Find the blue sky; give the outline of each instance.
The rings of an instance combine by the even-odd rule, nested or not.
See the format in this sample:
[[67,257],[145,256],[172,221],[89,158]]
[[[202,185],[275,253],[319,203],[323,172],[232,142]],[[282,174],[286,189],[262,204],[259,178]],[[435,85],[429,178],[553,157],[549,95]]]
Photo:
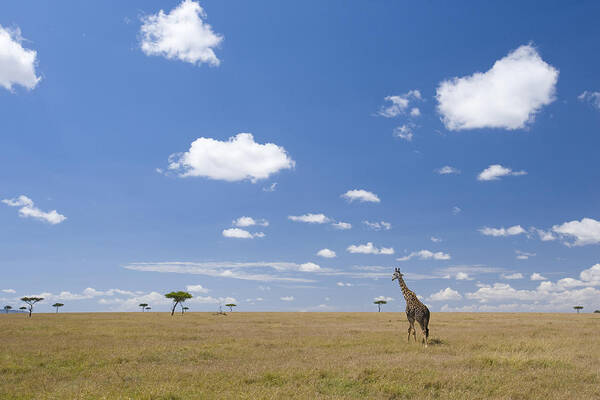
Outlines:
[[15,306],[22,295],[41,294],[48,299],[37,308],[48,312],[53,301],[65,302],[64,311],[133,311],[139,302],[149,302],[156,311],[169,308],[163,293],[187,288],[194,293],[191,310],[212,311],[224,302],[235,301],[241,311],[374,311],[374,298],[388,298],[386,310],[403,311],[404,301],[391,275],[397,265],[406,275],[407,283],[433,311],[568,311],[579,303],[588,311],[600,308],[600,199],[598,157],[600,112],[598,3],[589,1],[575,4],[505,2],[501,4],[366,2],[184,1],[73,2],[27,1],[0,3],[0,106],[3,118],[0,139],[0,301]]

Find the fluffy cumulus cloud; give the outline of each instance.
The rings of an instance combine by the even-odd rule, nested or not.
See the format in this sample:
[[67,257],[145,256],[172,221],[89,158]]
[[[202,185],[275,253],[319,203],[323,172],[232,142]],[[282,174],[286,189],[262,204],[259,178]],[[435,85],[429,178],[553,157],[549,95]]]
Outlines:
[[585,91],[579,95],[578,98],[581,101],[586,101],[593,105],[595,107],[600,110],[600,92]]
[[505,229],[504,227],[498,228],[484,227],[478,230],[481,234],[488,236],[499,237],[519,235],[527,232],[519,225],[515,225]]
[[458,300],[462,299],[462,295],[457,291],[449,287],[448,287],[442,290],[429,296],[427,300],[430,301],[443,301]]
[[326,258],[335,258],[336,256],[336,252],[327,248],[325,248],[320,250],[317,253],[318,256]]
[[214,32],[211,26],[205,22],[206,15],[199,3],[191,0],[184,0],[167,14],[162,9],[156,14],[146,16],[141,19],[143,23],[140,29],[142,51],[147,55],[162,56],[168,59],[175,59],[194,64],[206,63],[213,66],[221,64],[214,51],[223,40],[222,36]]
[[31,90],[36,87],[41,78],[36,75],[35,69],[37,62],[36,58],[38,54],[33,50],[24,48],[22,45],[23,39],[19,28],[10,29],[0,26],[0,85],[11,92],[14,85],[19,85]]
[[199,284],[197,285],[188,285],[187,284],[186,289],[188,292],[197,293],[208,293],[209,291],[209,289],[203,287],[203,286]]
[[[569,278],[564,278],[554,282],[545,280],[539,283],[538,287],[530,290],[516,289],[508,284],[498,283],[491,285],[481,285],[477,291],[465,294],[468,299],[472,299],[484,304],[507,301],[516,302],[522,302],[516,306],[515,310],[544,311],[551,311],[568,310],[575,304],[593,307],[597,306],[597,300],[600,295],[600,290],[596,289],[600,286],[600,263],[580,272],[579,279]],[[533,274],[531,280],[543,280],[539,274]],[[479,308],[478,310],[485,311],[485,309]],[[492,311],[492,307],[487,310]]]
[[[384,98],[387,104],[381,107],[377,114],[387,118],[392,118],[406,113],[409,107],[409,104],[413,101],[423,99],[419,90],[412,90],[404,94],[398,95],[388,96]],[[418,108],[414,107],[410,111],[410,116],[420,116],[420,111]]]
[[448,80],[441,82],[437,89],[438,110],[447,129],[456,130],[483,128],[501,128],[511,130],[524,128],[533,121],[536,114],[540,109],[554,101],[554,97],[559,71],[544,61],[532,45],[523,45],[494,63],[491,69],[483,73],[477,72],[472,75]]
[[571,239],[572,240],[563,242],[568,246],[581,246],[600,243],[600,222],[591,218],[584,218],[580,221],[576,220],[553,226],[552,231],[567,239]]
[[253,135],[249,133],[240,133],[226,141],[202,137],[195,140],[187,152],[172,154],[169,158],[169,164],[168,169],[181,177],[205,177],[210,179],[230,181],[230,182],[248,179],[255,182],[261,179],[265,179],[281,170],[294,168],[295,163],[289,156],[284,148],[272,143],[261,144],[254,141]]
[[22,195],[13,199],[6,199],[2,200],[2,203],[14,207],[19,207],[19,216],[26,218],[32,218],[52,224],[52,225],[59,224],[67,219],[64,215],[60,214],[55,210],[45,212],[36,207],[31,199],[26,196]]
[[252,233],[240,228],[231,228],[222,230],[222,234],[224,237],[231,238],[246,239],[261,238],[266,235],[262,232]]
[[417,258],[423,260],[431,260],[429,259],[438,260],[448,260],[452,258],[449,254],[441,252],[434,252],[427,250],[421,250],[419,251],[413,252],[408,255],[403,257],[397,258],[398,261],[405,261],[409,260],[413,258]]
[[458,280],[473,280],[473,278],[466,272],[457,272],[455,275],[455,279]]
[[344,222],[338,221],[340,222],[335,222],[331,224],[335,229],[342,230],[348,230],[352,228],[352,226],[350,223]]
[[363,222],[369,229],[377,231],[382,230],[390,230],[391,228],[391,223],[383,221],[377,222],[372,222],[364,220]]
[[551,241],[556,240],[556,236],[550,231],[546,231],[541,229],[534,228],[530,228],[532,233],[537,233],[541,241]]
[[454,167],[447,165],[435,170],[435,172],[441,175],[458,174],[460,174],[461,171]]
[[301,222],[315,224],[322,224],[330,222],[331,220],[323,214],[319,213],[319,214],[308,213],[303,215],[297,216],[288,216],[288,219],[295,222]]
[[233,221],[233,225],[239,227],[248,227],[257,225],[262,226],[268,226],[269,224],[268,220],[262,219],[258,219],[258,220],[251,217],[242,216]]
[[394,254],[394,248],[386,248],[384,247],[380,248],[375,247],[371,241],[366,244],[354,245],[350,245],[346,250],[351,253],[368,254],[376,254],[389,255]]
[[371,192],[361,189],[355,189],[353,190],[349,190],[345,193],[340,196],[344,198],[350,202],[358,201],[359,202],[370,202],[379,203],[380,201],[379,197],[375,194]]
[[546,280],[548,279],[538,273],[532,273],[530,277],[530,280],[535,281],[541,281]]
[[505,167],[499,164],[495,164],[489,166],[480,173],[477,178],[480,181],[489,181],[498,180],[502,177],[507,176],[520,176],[525,175],[528,173],[524,170],[518,171],[514,171],[510,168]]
[[299,271],[308,272],[313,272],[321,270],[321,267],[317,264],[310,262],[300,264]]

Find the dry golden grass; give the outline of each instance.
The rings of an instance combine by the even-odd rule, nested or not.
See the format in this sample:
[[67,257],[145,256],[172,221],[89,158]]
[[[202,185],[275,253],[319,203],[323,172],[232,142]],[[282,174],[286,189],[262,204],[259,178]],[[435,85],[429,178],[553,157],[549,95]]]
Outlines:
[[218,317],[208,313],[189,313],[184,316],[154,313],[36,314],[30,319],[23,315],[0,315],[0,399],[196,399],[219,398],[268,399],[294,398],[469,399],[600,399],[600,314],[502,314],[434,313],[431,322],[432,343],[427,349],[406,340],[407,323],[403,313],[232,313]]

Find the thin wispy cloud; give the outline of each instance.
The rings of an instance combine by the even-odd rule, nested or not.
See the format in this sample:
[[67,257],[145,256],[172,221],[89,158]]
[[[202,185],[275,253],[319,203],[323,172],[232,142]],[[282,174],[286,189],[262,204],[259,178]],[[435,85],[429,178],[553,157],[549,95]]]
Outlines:
[[45,222],[54,225],[59,224],[65,221],[67,217],[59,213],[55,210],[45,212],[38,208],[31,199],[24,195],[19,196],[19,197],[11,199],[3,199],[2,203],[12,207],[19,207],[19,216],[25,218],[31,218]]

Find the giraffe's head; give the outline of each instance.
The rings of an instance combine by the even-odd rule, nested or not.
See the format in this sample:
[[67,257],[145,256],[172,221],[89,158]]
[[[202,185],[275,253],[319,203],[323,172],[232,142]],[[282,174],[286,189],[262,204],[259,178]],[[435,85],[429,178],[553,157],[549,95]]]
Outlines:
[[397,279],[402,278],[403,274],[400,272],[399,268],[395,268],[394,275],[393,273],[392,281],[393,281]]

